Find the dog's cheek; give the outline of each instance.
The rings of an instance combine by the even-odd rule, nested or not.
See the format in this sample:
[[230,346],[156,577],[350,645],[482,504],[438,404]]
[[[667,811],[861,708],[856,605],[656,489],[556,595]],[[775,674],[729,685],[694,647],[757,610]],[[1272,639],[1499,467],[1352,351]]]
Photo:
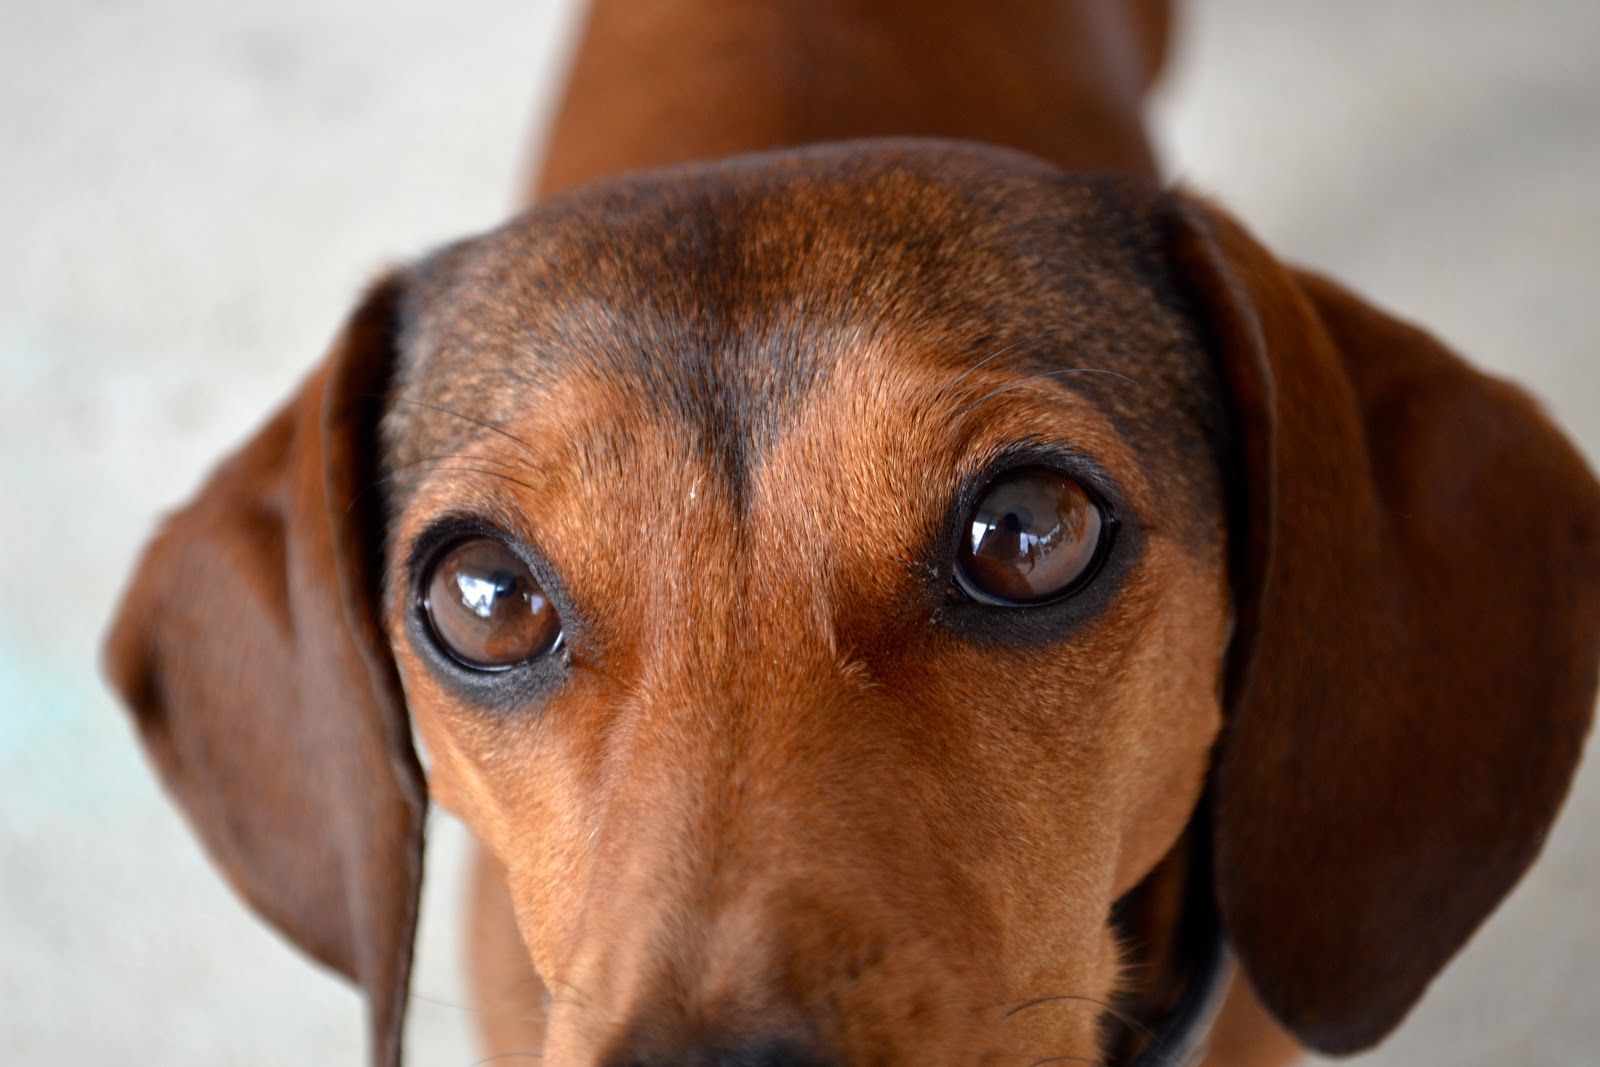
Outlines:
[[529,723],[497,722],[481,708],[470,706],[442,684],[432,669],[410,646],[400,627],[391,625],[390,635],[412,725],[424,760],[430,799],[460,819],[493,854],[504,859],[515,830],[517,798],[497,782],[512,762],[521,736],[529,731]]
[[1123,965],[1117,939],[1102,916],[1084,918],[1092,932],[1072,958],[1047,961],[1031,972],[1018,973],[1011,977],[1004,1008],[993,1014],[987,1036],[992,1046],[986,1051],[1027,1049],[1036,1062],[1102,1062],[1101,1034],[1096,1003],[1112,1003],[1123,986]]
[[441,693],[424,668],[407,650],[397,657],[409,714],[425,761],[429,794],[432,800],[477,831],[484,820],[481,800],[484,790],[448,724],[461,710],[447,708],[449,698]]
[[1219,682],[1227,642],[1229,613],[1225,568],[1220,550],[1195,551],[1163,538],[1152,538],[1147,547],[1148,586],[1160,592],[1143,612],[1125,678],[1115,697],[1121,705],[1111,717],[1120,729],[1117,789],[1120,795],[1122,843],[1116,876],[1116,890],[1119,895],[1136,885],[1174,844],[1191,817],[1204,786],[1210,751],[1222,724]]

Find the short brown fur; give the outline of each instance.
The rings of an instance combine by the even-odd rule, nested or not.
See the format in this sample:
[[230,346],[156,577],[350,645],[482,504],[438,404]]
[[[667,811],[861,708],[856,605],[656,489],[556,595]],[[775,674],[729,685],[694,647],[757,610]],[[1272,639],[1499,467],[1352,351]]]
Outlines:
[[[1209,867],[1242,971],[1214,1033],[1212,1067],[1271,1067],[1311,1047],[1347,1052],[1381,1039],[1534,857],[1568,783],[1590,717],[1600,620],[1600,493],[1580,458],[1525,397],[1331,283],[1282,266],[1216,207],[1157,187],[1137,108],[1166,48],[1165,5],[612,3],[594,9],[538,185],[550,197],[497,231],[455,245],[379,283],[296,399],[168,524],[140,567],[112,635],[107,661],[158,766],[212,852],[249,900],[301,946],[369,991],[374,1062],[396,1064],[421,866],[423,788],[478,836],[469,944],[486,1053],[538,1052],[549,1065],[740,1062],[969,1064],[1100,1057],[1115,1008],[1167,994],[1171,908],[1152,907],[1132,932],[1110,921],[1117,900]],[[1100,576],[1068,603],[1018,612],[969,606],[950,595],[950,541],[961,495],[1007,457],[1045,455],[1090,479],[1123,522]],[[418,582],[443,523],[465,520],[523,544],[543,561],[568,629],[560,663],[490,685],[441,657],[418,611]],[[1035,154],[945,140],[878,140],[794,150],[809,141],[912,134],[987,140]],[[688,160],[768,148],[787,150],[703,165]],[[429,756],[425,787],[407,724]]]

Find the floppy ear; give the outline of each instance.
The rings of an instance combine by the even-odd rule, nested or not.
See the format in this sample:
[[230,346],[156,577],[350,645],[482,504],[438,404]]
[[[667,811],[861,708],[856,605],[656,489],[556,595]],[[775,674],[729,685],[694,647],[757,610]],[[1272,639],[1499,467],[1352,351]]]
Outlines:
[[373,443],[380,400],[391,364],[398,286],[392,279],[375,286],[346,325],[326,361],[257,435],[216,470],[194,501],[167,520],[140,563],[108,639],[107,672],[132,713],[145,748],[213,859],[251,905],[312,957],[362,984],[368,997],[374,1063],[397,1065],[421,876],[425,791],[394,666],[376,618],[380,547]]
[[1215,766],[1213,819],[1219,904],[1236,951],[1264,1003],[1304,1042],[1321,1051],[1347,1054],[1386,1035],[1532,862],[1567,790],[1591,716],[1600,630],[1600,490],[1577,452],[1524,393],[1470,368],[1427,334],[1387,316],[1329,281],[1285,268],[1222,212],[1188,200],[1178,210],[1174,254],[1211,337],[1233,403],[1239,478],[1232,536],[1238,588],[1238,624],[1227,686],[1228,719]]

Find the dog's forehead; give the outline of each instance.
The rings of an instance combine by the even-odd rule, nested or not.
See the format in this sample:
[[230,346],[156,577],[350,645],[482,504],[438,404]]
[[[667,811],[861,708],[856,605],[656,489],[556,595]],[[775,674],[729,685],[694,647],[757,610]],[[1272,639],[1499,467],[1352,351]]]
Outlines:
[[397,495],[404,496],[407,468],[511,422],[564,379],[599,379],[631,401],[617,410],[678,424],[738,489],[752,463],[845,361],[884,350],[952,379],[979,365],[1031,374],[1085,367],[1107,374],[1061,375],[1057,381],[1099,404],[1140,453],[1165,457],[1209,453],[1219,403],[1211,370],[1160,257],[1160,192],[1122,179],[1070,178],[1027,156],[974,146],[882,143],[791,152],[659,172],[595,186],[537,207],[497,230],[447,249],[412,271],[384,452]]

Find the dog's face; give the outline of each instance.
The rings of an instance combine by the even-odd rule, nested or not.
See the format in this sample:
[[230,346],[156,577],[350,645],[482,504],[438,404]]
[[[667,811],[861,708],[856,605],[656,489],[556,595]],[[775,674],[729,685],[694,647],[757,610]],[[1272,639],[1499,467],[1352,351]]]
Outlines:
[[[112,636],[108,660],[151,753],[219,862],[248,898],[300,945],[369,989],[376,1059],[396,1061],[418,893],[424,789],[464,818],[502,865],[528,954],[552,1001],[546,1063],[693,1063],[691,1050],[776,1040],[850,1063],[970,1063],[987,1054],[1096,1058],[1099,1009],[1124,986],[1112,908],[1183,841],[1204,853],[1227,934],[1261,999],[1306,1044],[1349,1052],[1386,1034],[1532,859],[1564,792],[1588,722],[1600,621],[1600,495],[1581,460],[1528,400],[1330,283],[1284,268],[1220,211],[1140,184],[1076,179],[1002,150],[894,141],[828,148],[647,175],[572,194],[380,283],[295,400],[222,469],[149,550]],[[414,728],[429,757],[426,785],[409,738]]]
[[757,162],[621,184],[544,207],[429,264],[412,291],[383,447],[391,502],[385,621],[439,799],[462,816],[506,867],[520,925],[540,975],[559,990],[549,1054],[576,1064],[624,1040],[663,1049],[791,1031],[857,1062],[965,1062],[1007,1046],[1095,1056],[1097,1011],[1080,1003],[1002,1017],[1019,998],[1066,992],[1108,1001],[1119,969],[1110,908],[1174,844],[1194,808],[1220,718],[1219,681],[1229,622],[1216,372],[1158,259],[1152,206],[1114,187],[1066,181],[1044,168],[947,154]]

